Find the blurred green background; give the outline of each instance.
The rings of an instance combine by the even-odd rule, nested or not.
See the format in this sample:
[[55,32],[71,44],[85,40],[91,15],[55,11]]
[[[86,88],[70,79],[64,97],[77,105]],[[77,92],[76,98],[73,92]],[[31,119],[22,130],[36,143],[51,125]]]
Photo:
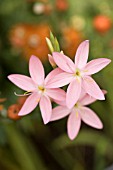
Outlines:
[[89,60],[100,57],[113,58],[113,0],[39,0],[0,0],[0,170],[79,170],[103,170],[113,163],[113,63],[100,72],[93,76],[102,89],[107,90],[106,101],[98,101],[90,106],[98,115],[101,119],[105,127],[100,131],[87,126],[83,123],[79,134],[75,140],[71,141],[67,138],[66,127],[67,118],[54,122],[49,123],[45,126],[42,121],[39,109],[38,107],[30,115],[20,118],[17,114],[26,99],[14,95],[15,91],[21,94],[24,92],[7,80],[7,75],[14,73],[29,75],[28,70],[28,62],[31,55],[33,54],[39,57],[42,61],[45,67],[46,75],[52,68],[49,63],[47,57],[49,50],[46,44],[45,37],[49,37],[49,31],[51,30],[58,39],[62,50],[73,59],[77,48],[81,41],[88,39],[90,40],[90,51]]

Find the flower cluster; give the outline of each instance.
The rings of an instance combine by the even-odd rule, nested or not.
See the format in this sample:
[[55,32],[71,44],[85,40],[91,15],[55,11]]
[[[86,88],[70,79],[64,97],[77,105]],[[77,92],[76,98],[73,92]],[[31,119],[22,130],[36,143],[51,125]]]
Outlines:
[[[22,89],[26,91],[23,95],[29,95],[20,111],[18,115],[23,116],[28,114],[34,110],[38,104],[40,108],[44,124],[46,124],[50,121],[57,120],[69,115],[68,121],[67,123],[68,135],[71,140],[75,138],[80,130],[81,120],[87,124],[95,128],[100,129],[103,127],[102,123],[98,117],[91,109],[85,106],[94,102],[98,99],[99,100],[103,100],[105,99],[104,95],[105,91],[101,90],[97,83],[92,79],[91,75],[98,72],[110,63],[110,59],[105,58],[101,58],[95,59],[87,63],[89,50],[89,41],[87,40],[80,44],[78,48],[76,53],[74,62],[67,56],[60,52],[53,52],[51,57],[51,59],[58,67],[51,71],[45,78],[45,74],[43,66],[40,60],[36,56],[31,56],[29,63],[29,67],[30,77],[23,75],[17,74],[13,74],[8,76],[9,80]],[[68,84],[67,92],[60,88]],[[52,109],[52,101],[58,104],[58,106]]]

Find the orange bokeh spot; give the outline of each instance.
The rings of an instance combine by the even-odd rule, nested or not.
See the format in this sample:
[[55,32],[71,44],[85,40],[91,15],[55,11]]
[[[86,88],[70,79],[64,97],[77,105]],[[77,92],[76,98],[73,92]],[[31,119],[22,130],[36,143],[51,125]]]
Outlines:
[[104,33],[108,31],[108,29],[109,31],[112,25],[111,20],[108,16],[101,15],[99,15],[95,17],[93,21],[93,25],[96,30],[97,31],[101,33]]
[[81,41],[82,43],[83,37],[82,39],[82,34],[74,29],[75,28],[68,27],[66,28],[62,31],[62,48],[65,54],[69,56],[73,59],[75,55],[76,51],[77,48],[80,43]]
[[48,37],[49,37],[50,29],[50,27],[46,24],[35,25],[23,24],[19,24],[12,28],[12,30],[10,32],[10,41],[13,47],[16,48],[20,49],[23,54],[23,55],[28,61],[31,56],[31,55],[35,55],[39,58],[40,58],[42,62],[44,62],[48,60],[48,56],[49,50],[47,45],[46,42],[45,38]]

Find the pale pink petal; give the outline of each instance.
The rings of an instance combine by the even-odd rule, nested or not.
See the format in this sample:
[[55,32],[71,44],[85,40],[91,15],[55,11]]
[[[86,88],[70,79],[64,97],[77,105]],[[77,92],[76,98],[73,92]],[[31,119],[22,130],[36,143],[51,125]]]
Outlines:
[[97,58],[99,59],[95,59],[87,63],[84,69],[85,73],[83,74],[87,75],[90,75],[98,72],[105,67],[111,62],[111,60],[106,58]]
[[40,59],[35,56],[31,56],[29,63],[29,71],[31,76],[35,83],[39,84],[37,85],[42,85],[43,84],[45,75],[43,66],[40,60],[38,60]]
[[104,95],[102,91],[95,81],[89,76],[85,76],[83,79],[83,86],[87,93],[93,97],[100,100],[104,100],[105,99]]
[[43,95],[40,100],[40,104],[39,102],[40,106],[40,108],[42,116],[44,123],[45,124],[47,124],[50,120],[52,112],[52,107],[51,102],[48,96],[45,96]]
[[80,104],[83,105],[88,105],[95,102],[97,99],[93,97],[88,94],[84,94],[86,95],[82,98],[81,97]]
[[45,81],[45,85],[49,84],[50,81],[57,75],[64,72],[65,71],[63,71],[59,68],[57,68],[53,70],[46,76]]
[[35,84],[31,78],[23,75],[17,74],[11,74],[13,75],[9,75],[8,78],[11,82],[12,82],[17,86],[26,91],[34,91],[36,89],[36,85]]
[[64,72],[62,73],[61,73],[53,78],[52,77],[51,81],[48,82],[46,86],[46,88],[56,88],[64,86],[70,83],[74,78],[73,74]]
[[24,104],[18,114],[19,116],[23,116],[28,114],[34,110],[38,104],[38,103],[40,99],[40,97],[38,93],[35,92],[31,94],[26,100]]
[[[97,99],[91,96],[87,93],[85,93],[85,95],[79,100],[82,106],[83,105],[88,105],[94,103]],[[107,93],[106,90],[102,90],[103,94],[105,95]]]
[[57,104],[62,106],[66,106],[66,100],[62,101],[57,100],[53,99],[53,102],[57,103]]
[[63,90],[59,88],[55,88],[57,89],[46,89],[46,94],[53,99],[61,101],[64,101],[66,98],[66,92]]
[[61,119],[67,116],[70,112],[70,111],[67,107],[61,106],[59,106],[53,109],[50,121],[53,121]]
[[75,111],[71,112],[71,114],[69,116],[67,124],[68,135],[71,140],[72,140],[77,136],[80,129],[81,121],[81,120],[80,116],[78,112],[73,112]]
[[58,67],[67,72],[72,73],[75,71],[75,65],[70,58],[61,53],[57,52],[53,52],[53,57],[55,62],[58,66]]
[[88,59],[89,49],[89,40],[86,40],[80,44],[77,50],[75,57],[75,64],[77,68],[83,68],[86,64]]
[[84,122],[90,126],[94,127],[95,128],[99,129],[103,128],[103,125],[101,121],[94,111],[93,112],[90,108],[84,107],[83,106],[80,110],[81,118]]
[[[79,96],[79,101],[81,105],[88,105],[96,101],[98,99],[96,99],[88,94],[87,92],[86,94],[86,92],[82,87],[80,97]],[[102,91],[104,95],[108,92],[106,90],[102,90]]]
[[[85,94],[86,96],[86,91],[82,88],[81,87],[81,91],[79,99],[80,102],[83,97],[84,99]],[[82,85],[81,84],[81,86],[82,86]]]
[[108,93],[107,92],[106,90],[102,90],[102,91],[104,95]]
[[81,80],[80,79],[78,80],[79,79],[74,79],[70,84],[68,87],[67,91],[66,100],[67,107],[71,109],[76,103],[78,101],[81,91]]

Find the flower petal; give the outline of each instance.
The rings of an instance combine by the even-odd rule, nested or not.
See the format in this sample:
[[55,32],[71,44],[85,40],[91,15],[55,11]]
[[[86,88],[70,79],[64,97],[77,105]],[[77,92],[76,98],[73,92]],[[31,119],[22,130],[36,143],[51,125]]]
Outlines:
[[29,71],[31,76],[35,83],[39,84],[37,85],[42,85],[43,84],[45,75],[43,66],[40,60],[39,61],[39,57],[38,59],[37,57],[32,55],[29,62]]
[[50,121],[53,121],[61,119],[67,116],[70,112],[70,111],[67,107],[61,106],[59,106],[53,109]]
[[69,73],[73,73],[75,70],[75,65],[71,59],[65,55],[61,53],[57,52],[53,52],[53,57],[55,62],[58,66],[60,68],[65,71]]
[[40,108],[42,116],[44,123],[45,124],[47,124],[50,120],[52,112],[52,107],[51,102],[48,96],[45,96],[43,95],[40,100],[40,104],[39,102],[40,106]]
[[45,85],[48,85],[51,80],[57,75],[64,72],[65,71],[63,71],[59,68],[57,68],[53,70],[46,76],[45,81]]
[[84,97],[80,99],[80,104],[83,105],[88,105],[95,102],[97,99],[93,97],[86,93]]
[[81,84],[81,91],[79,99],[80,102],[82,98],[87,94],[83,87],[82,86]]
[[59,88],[55,88],[57,89],[46,89],[46,91],[47,95],[53,99],[61,101],[65,101],[66,99],[66,95],[65,91]]
[[61,73],[58,75],[52,78],[51,81],[48,82],[46,86],[46,88],[56,88],[64,86],[70,83],[74,78],[73,74],[68,73],[64,72],[62,73]]
[[104,95],[102,91],[96,82],[89,76],[85,76],[83,79],[83,86],[87,93],[93,97],[100,100],[104,100],[105,99]]
[[71,140],[72,140],[77,136],[80,129],[81,121],[81,120],[80,116],[78,112],[77,113],[73,111],[72,113],[71,111],[71,115],[70,113],[67,124],[68,135]]
[[9,75],[8,78],[11,82],[12,82],[17,86],[26,91],[32,91],[36,89],[36,88],[35,84],[31,78],[24,75],[16,74],[11,74],[13,75]]
[[[94,103],[97,99],[91,96],[87,93],[85,93],[85,95],[79,100],[82,106],[83,105],[88,105]],[[106,90],[102,90],[102,92],[105,96],[106,92],[107,94]]]
[[28,114],[34,110],[38,104],[38,103],[40,99],[40,98],[39,94],[34,92],[34,93],[31,94],[26,100],[23,106],[18,114],[19,116],[23,116]]
[[85,75],[90,75],[98,72],[105,67],[111,62],[111,60],[106,58],[97,58],[99,59],[95,59],[87,63],[84,69],[85,73]]
[[77,50],[75,57],[75,63],[76,67],[81,68],[82,68],[86,65],[88,57],[89,51],[89,40],[86,40],[80,44]]
[[66,103],[68,108],[71,108],[75,105],[79,98],[81,91],[81,80],[80,79],[78,80],[79,79],[74,79],[70,84],[68,87],[67,92],[66,99]]
[[93,112],[90,108],[84,107],[83,106],[80,110],[81,118],[84,122],[90,126],[94,127],[95,128],[99,129],[103,128],[103,125],[101,121],[94,111]]
[[53,99],[53,102],[57,103],[57,104],[62,106],[66,106],[66,100],[62,101],[57,100]]

